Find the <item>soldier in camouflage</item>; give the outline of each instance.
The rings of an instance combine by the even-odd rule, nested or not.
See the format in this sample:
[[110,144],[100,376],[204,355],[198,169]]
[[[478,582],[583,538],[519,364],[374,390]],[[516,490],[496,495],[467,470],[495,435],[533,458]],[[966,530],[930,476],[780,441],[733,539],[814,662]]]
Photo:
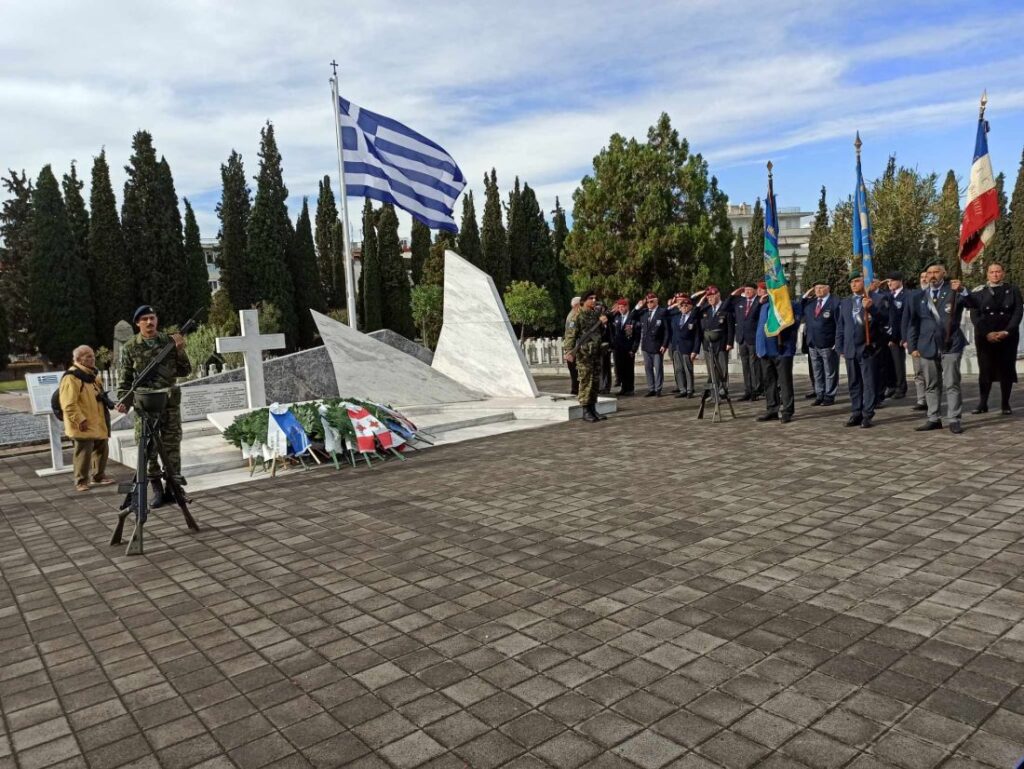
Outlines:
[[[135,310],[133,321],[140,332],[122,346],[119,365],[118,400],[124,399],[131,389],[137,377],[166,345],[173,342],[175,350],[163,360],[136,392],[168,389],[167,405],[159,420],[158,431],[170,465],[169,471],[182,486],[185,482],[181,475],[180,447],[182,438],[180,406],[181,396],[175,380],[191,373],[191,366],[184,350],[184,338],[179,334],[168,334],[158,330],[158,317],[153,306],[144,305]],[[148,455],[147,477],[151,480],[153,491],[152,507],[156,507],[163,503],[163,491],[160,481],[161,471],[156,450],[151,450]],[[141,437],[141,419],[136,412],[135,425],[136,441]],[[117,407],[124,414],[133,403],[129,397]]]
[[576,363],[579,382],[578,398],[584,412],[583,421],[594,422],[607,418],[597,413],[595,406],[598,394],[598,379],[601,370],[602,334],[602,323],[607,323],[607,316],[597,308],[597,297],[595,292],[589,291],[582,294],[578,314],[572,327],[568,329],[564,340],[563,349],[567,363]]

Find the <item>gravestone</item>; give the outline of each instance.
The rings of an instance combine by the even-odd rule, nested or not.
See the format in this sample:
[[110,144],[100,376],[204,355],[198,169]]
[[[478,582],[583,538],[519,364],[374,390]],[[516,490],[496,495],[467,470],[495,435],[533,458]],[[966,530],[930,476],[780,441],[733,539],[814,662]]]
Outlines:
[[207,414],[246,408],[248,401],[246,383],[241,381],[214,383],[199,381],[189,387],[181,387],[180,413],[183,422],[206,420]]
[[126,320],[119,320],[114,328],[113,333],[112,360],[111,365],[115,368],[119,365],[121,348],[124,344],[134,336],[134,329]]
[[281,349],[286,346],[284,334],[261,335],[259,330],[258,309],[239,310],[241,337],[216,337],[216,352],[221,354],[228,353],[242,353],[244,358],[248,408],[260,408],[267,405],[263,365],[263,351],[268,350]]

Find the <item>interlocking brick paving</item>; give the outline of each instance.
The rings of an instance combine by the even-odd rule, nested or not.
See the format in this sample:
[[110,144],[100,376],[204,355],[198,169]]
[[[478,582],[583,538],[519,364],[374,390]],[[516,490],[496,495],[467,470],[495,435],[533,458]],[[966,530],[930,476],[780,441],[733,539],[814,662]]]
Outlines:
[[696,402],[654,398],[625,400],[619,414],[598,425],[572,423],[434,449],[371,469],[322,469],[195,495],[193,511],[204,530],[191,535],[172,511],[160,510],[147,528],[147,556],[131,558],[106,544],[119,497],[111,489],[75,495],[67,478],[38,479],[44,454],[0,459],[0,769],[155,767],[709,767],[1009,767],[1024,754],[1024,436],[1020,418],[967,417],[965,435],[911,432],[920,419],[903,402],[880,411],[874,430],[845,429],[843,408],[813,409],[800,400],[793,424],[754,424],[761,403],[738,407],[741,420],[714,425],[694,421]]

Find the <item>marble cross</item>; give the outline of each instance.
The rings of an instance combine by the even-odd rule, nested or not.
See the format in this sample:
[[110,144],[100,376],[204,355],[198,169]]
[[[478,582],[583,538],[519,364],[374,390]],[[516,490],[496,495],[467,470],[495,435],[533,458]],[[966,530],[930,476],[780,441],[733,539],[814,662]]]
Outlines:
[[246,377],[246,391],[249,408],[260,408],[267,405],[264,378],[262,354],[264,350],[282,349],[286,346],[284,334],[273,334],[261,335],[259,330],[258,309],[239,310],[241,337],[217,337],[215,350],[219,353],[242,353],[244,357]]

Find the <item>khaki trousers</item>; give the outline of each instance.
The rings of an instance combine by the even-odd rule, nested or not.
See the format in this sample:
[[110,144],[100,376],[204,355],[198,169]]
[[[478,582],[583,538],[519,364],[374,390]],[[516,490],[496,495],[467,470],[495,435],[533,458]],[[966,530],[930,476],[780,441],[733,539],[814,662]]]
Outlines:
[[104,477],[108,458],[108,439],[73,439],[73,465],[76,484],[86,483],[100,479]]

